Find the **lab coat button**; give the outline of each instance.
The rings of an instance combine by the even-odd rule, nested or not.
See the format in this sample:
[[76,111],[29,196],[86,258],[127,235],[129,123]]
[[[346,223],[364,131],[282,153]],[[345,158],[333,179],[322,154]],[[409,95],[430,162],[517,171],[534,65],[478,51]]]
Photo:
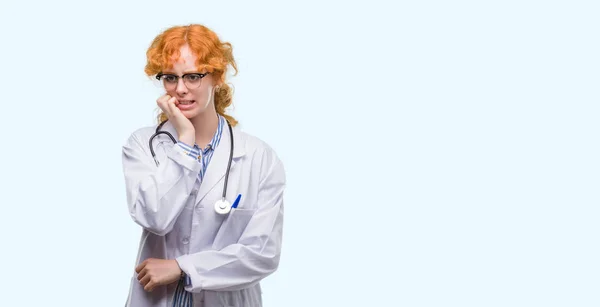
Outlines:
[[185,244],[188,244],[189,242],[189,238],[188,237],[184,237],[182,241],[184,245]]

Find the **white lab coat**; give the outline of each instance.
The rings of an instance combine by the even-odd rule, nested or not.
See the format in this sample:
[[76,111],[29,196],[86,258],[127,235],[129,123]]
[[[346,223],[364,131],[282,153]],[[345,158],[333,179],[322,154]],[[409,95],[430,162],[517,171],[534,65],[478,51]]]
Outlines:
[[[282,241],[283,211],[283,195],[286,179],[282,163],[274,151],[265,142],[234,127],[234,152],[227,187],[227,200],[232,203],[240,193],[241,197],[238,207],[224,217],[214,211],[214,203],[221,198],[231,145],[229,128],[225,124],[220,142],[213,155],[201,184],[198,176],[201,166],[199,162],[185,155],[182,149],[163,134],[153,138],[154,150],[160,163],[158,168],[151,156],[148,142],[157,127],[146,127],[133,132],[122,148],[122,160],[125,179],[127,204],[132,219],[143,228],[135,266],[148,258],[176,259],[183,271],[191,277],[192,284],[185,289],[193,293],[194,306],[215,307],[219,306],[252,307],[262,306],[262,294],[259,282],[278,268]],[[137,279],[137,274],[133,271],[126,307],[171,307],[176,283],[146,292]],[[169,132],[177,139],[176,131],[168,121],[161,129]]]

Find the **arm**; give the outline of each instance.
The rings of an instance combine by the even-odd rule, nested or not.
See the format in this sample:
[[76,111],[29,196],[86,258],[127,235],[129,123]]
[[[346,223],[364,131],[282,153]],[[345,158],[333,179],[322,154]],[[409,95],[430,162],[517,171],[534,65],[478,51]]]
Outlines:
[[210,250],[178,257],[176,261],[188,277],[188,283],[184,289],[191,292],[198,292],[202,290],[229,291],[243,289],[253,285],[272,273],[276,270],[279,264],[282,240],[283,216],[283,193],[285,186],[285,174],[281,161],[277,160],[265,170],[266,174],[259,184],[258,209],[253,215],[239,241],[220,250]]
[[122,161],[126,187],[127,202],[130,214],[135,222],[149,231],[159,235],[164,235],[171,230],[176,219],[183,209],[202,166],[196,159],[190,159],[190,155],[181,144],[175,144],[167,150],[167,158],[157,167],[149,152],[148,143],[144,146],[134,133],[127,141],[122,150]]

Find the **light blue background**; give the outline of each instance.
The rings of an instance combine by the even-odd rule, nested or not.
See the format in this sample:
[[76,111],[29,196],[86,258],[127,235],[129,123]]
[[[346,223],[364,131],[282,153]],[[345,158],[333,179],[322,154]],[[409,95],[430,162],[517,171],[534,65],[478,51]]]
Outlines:
[[4,1],[0,7],[2,131],[0,224],[2,235],[1,306],[42,306],[123,306],[141,231],[127,214],[121,166],[121,146],[132,130],[155,122],[157,90],[143,73],[146,49],[156,34],[172,25],[203,22],[232,44],[241,73],[230,80],[236,88],[234,114],[246,131],[267,141],[284,160],[288,178],[284,247],[280,271],[263,281],[265,306],[578,306],[599,306],[599,173],[599,8],[598,1],[298,1],[294,2],[224,1]]

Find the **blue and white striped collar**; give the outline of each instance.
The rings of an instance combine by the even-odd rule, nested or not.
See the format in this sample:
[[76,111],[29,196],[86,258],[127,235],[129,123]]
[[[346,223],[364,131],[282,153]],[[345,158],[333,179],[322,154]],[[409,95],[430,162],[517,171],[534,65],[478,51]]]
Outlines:
[[209,148],[204,148],[200,147],[197,143],[195,146],[203,151],[214,150],[219,145],[222,135],[222,131],[225,125],[226,125],[225,120],[225,118],[219,114],[218,115],[218,125],[217,130],[214,135],[211,141],[207,146]]

